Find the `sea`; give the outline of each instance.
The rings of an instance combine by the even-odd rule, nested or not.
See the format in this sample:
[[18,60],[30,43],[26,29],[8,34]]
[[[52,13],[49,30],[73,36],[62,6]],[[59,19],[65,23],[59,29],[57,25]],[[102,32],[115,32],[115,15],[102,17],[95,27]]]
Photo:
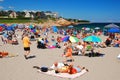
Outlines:
[[[83,29],[81,28],[85,27],[93,29],[96,27],[99,27],[102,31],[106,25],[113,24],[111,23],[88,23],[86,24],[82,24],[74,25],[74,28],[77,29]],[[119,26],[120,26],[120,23],[112,23]]]

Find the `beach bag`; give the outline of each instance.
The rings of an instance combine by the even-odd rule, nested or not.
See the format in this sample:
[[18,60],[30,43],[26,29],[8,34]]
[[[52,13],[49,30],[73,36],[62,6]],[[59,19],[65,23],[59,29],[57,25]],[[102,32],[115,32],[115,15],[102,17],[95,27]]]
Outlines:
[[47,72],[48,71],[48,67],[42,67],[40,68],[42,72]]

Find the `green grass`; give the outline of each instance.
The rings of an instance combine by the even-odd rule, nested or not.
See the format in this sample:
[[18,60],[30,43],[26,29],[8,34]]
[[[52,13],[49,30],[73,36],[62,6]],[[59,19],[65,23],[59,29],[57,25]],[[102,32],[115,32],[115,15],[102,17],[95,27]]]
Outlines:
[[31,22],[31,20],[0,20],[0,23],[26,23]]
[[42,23],[47,22],[47,19],[40,19],[36,20],[26,19],[15,19],[13,18],[9,19],[11,18],[4,19],[6,18],[1,19],[3,18],[0,18],[0,23],[31,23],[29,22],[38,23]]

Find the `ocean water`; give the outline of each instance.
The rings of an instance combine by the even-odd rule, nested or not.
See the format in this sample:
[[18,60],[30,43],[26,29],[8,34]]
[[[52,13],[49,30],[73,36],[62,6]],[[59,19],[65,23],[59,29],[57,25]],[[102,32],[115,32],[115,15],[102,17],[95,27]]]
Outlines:
[[[111,24],[111,23],[91,23],[89,24],[79,24],[74,26],[75,29],[80,29],[84,27],[86,27],[94,29],[96,27],[101,27],[99,28],[103,30],[106,25]],[[118,25],[119,27],[120,25],[120,23],[112,23]]]

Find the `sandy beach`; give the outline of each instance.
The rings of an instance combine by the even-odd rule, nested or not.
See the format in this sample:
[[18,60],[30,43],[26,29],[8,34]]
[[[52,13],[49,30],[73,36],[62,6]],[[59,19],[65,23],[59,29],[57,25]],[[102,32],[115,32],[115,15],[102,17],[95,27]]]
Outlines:
[[[63,50],[62,48],[58,49],[59,48],[51,49],[37,49],[37,43],[34,41],[32,41],[31,48],[31,54],[29,55],[34,55],[37,57],[30,59],[26,60],[23,55],[24,55],[24,52],[23,45],[20,37],[19,39],[18,37],[19,45],[13,45],[9,44],[1,45],[2,43],[0,40],[0,51],[6,51],[10,53],[18,54],[18,56],[9,58],[0,58],[0,76],[1,80],[59,80],[67,80],[64,78],[62,78],[50,76],[43,74],[38,73],[37,70],[32,67],[36,65],[39,66],[48,66],[48,67],[52,65],[55,61],[57,61],[61,62],[63,59],[63,57],[61,57],[62,52],[63,54]],[[89,68],[89,72],[73,80],[120,80],[119,78],[120,72],[119,67],[120,69],[120,60],[118,59],[117,58],[118,54],[120,54],[120,48],[108,47],[106,48],[97,48],[100,49],[101,53],[106,54],[102,57],[96,57],[78,56],[73,56],[75,60],[74,64],[77,65],[85,66],[88,70]],[[102,35],[100,36],[102,39],[104,41],[106,37]],[[16,32],[20,35],[22,34],[20,32]],[[51,35],[57,36],[57,34],[53,34]]]

